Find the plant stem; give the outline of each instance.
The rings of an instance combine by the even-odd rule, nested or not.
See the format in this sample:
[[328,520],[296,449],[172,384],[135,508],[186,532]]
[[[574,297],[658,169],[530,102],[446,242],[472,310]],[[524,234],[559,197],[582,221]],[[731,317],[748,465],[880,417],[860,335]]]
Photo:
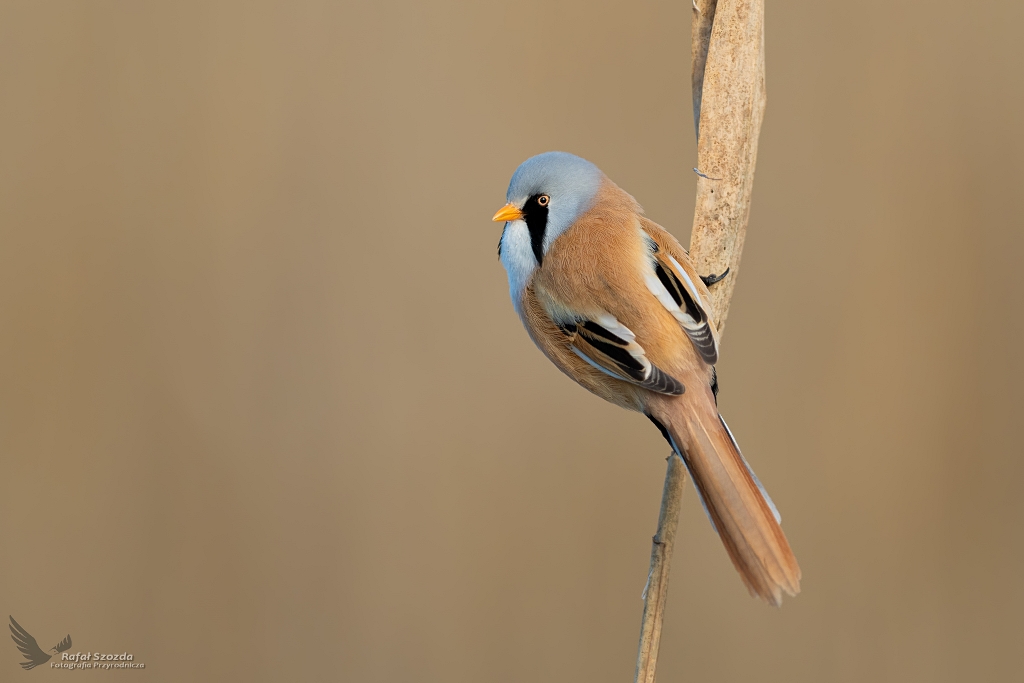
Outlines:
[[[689,256],[700,274],[729,272],[729,276],[711,288],[711,306],[720,335],[723,329],[737,274],[748,221],[759,134],[765,106],[763,0],[693,0],[691,84],[698,141],[697,194]],[[654,535],[638,652],[635,683],[654,683],[668,585],[669,573],[685,477],[685,465],[675,453],[669,459],[656,536]]]
[[685,482],[685,466],[679,456],[673,452],[669,457],[657,532],[652,541],[650,572],[644,594],[645,603],[635,679],[636,683],[653,683],[654,679],[664,611],[667,596],[669,572],[676,531],[678,526],[682,489]]

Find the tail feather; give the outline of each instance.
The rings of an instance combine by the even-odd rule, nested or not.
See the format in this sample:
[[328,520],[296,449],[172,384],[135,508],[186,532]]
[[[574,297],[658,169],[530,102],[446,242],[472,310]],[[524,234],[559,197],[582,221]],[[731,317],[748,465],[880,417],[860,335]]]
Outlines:
[[703,504],[733,563],[749,591],[775,606],[781,605],[783,591],[793,596],[799,592],[801,573],[797,561],[779,524],[777,510],[746,462],[724,421],[706,416],[703,420],[688,410],[682,410],[682,401],[664,402],[666,414],[654,416],[667,432],[674,447],[684,460],[698,490]]
[[748,472],[771,510],[776,521],[780,524],[782,523],[781,515],[767,491],[758,478],[743,455],[735,438],[723,417],[719,413],[719,420],[726,431],[734,448],[739,455]]

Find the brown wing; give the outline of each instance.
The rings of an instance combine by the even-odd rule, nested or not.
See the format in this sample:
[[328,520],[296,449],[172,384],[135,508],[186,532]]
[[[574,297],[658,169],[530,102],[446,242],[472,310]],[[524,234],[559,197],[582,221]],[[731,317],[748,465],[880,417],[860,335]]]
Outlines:
[[679,395],[685,392],[683,384],[660,369],[647,359],[643,349],[635,340],[633,333],[610,315],[606,315],[597,320],[578,320],[558,324],[559,329],[568,336],[573,352],[596,368],[611,376],[662,394]]
[[645,279],[648,288],[677,321],[705,362],[712,365],[718,360],[718,338],[716,326],[711,318],[707,289],[694,271],[685,252],[672,236],[651,221],[643,220],[642,226],[649,239],[653,270]]

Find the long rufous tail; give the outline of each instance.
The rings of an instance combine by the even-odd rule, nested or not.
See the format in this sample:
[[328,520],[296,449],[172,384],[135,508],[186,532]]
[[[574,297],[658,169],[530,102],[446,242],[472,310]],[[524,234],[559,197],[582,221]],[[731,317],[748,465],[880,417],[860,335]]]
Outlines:
[[800,591],[801,570],[780,525],[777,511],[744,459],[729,430],[717,412],[693,411],[693,404],[679,399],[659,401],[649,415],[670,439],[673,447],[684,459],[710,518],[720,536],[733,563],[750,592],[776,607],[781,604],[783,591],[792,596]]

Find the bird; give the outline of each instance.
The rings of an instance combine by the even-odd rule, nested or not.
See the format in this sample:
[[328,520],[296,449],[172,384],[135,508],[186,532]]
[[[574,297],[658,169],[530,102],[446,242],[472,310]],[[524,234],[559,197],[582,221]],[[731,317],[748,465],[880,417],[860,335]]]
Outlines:
[[779,607],[784,593],[794,597],[800,590],[801,569],[782,529],[778,510],[742,455],[736,441],[717,408],[719,337],[708,288],[728,274],[699,276],[686,251],[668,231],[646,217],[639,203],[590,162],[567,152],[552,151],[528,158],[515,170],[508,187],[505,204],[492,218],[504,224],[497,253],[506,271],[513,307],[533,342],[556,367],[588,391],[616,405],[648,416],[685,464],[705,510],[749,593]]
[[[23,628],[13,617],[9,615],[10,622],[9,626],[14,642],[27,661],[19,663],[23,669],[29,670],[50,660],[53,655],[45,653],[38,645],[36,639]],[[68,650],[72,645],[71,635],[66,635],[62,641],[49,650],[55,655]]]

